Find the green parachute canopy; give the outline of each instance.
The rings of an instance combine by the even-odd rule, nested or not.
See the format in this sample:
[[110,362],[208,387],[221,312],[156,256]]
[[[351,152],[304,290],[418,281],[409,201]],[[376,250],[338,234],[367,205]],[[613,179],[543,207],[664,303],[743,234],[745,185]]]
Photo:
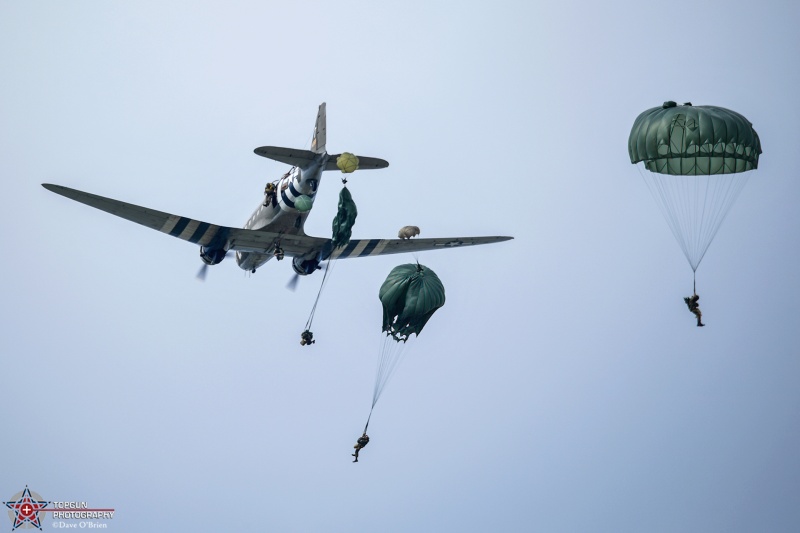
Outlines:
[[642,162],[645,170],[642,175],[693,270],[697,269],[717,231],[745,184],[750,170],[757,169],[759,156],[762,152],[759,137],[748,120],[740,114],[722,107],[681,105],[668,101],[661,106],[644,111],[636,118],[629,136],[628,147],[631,164]]
[[357,215],[357,208],[348,189],[344,186],[340,192],[337,216],[333,219],[332,228],[332,245],[335,247],[342,247],[348,244]]
[[436,274],[427,267],[419,264],[406,264],[395,267],[390,273],[380,288],[379,297],[383,306],[383,331],[398,341],[406,341],[412,333],[418,335],[436,310],[445,304],[445,291],[442,283]]
[[748,120],[738,113],[721,107],[709,106],[693,106],[689,103],[680,106],[669,100],[661,106],[647,110],[637,117],[630,133],[628,145],[631,163],[644,162],[646,170],[663,174],[678,175],[711,175],[743,172],[757,168],[759,156],[762,152],[759,137]]
[[308,195],[302,195],[295,199],[294,204],[295,208],[300,212],[308,212],[313,206],[313,201]]

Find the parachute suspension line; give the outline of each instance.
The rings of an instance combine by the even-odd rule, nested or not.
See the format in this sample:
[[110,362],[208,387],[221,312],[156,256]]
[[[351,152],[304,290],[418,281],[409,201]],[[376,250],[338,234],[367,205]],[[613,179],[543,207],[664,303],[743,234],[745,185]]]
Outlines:
[[673,175],[644,172],[638,164],[637,169],[648,187],[692,269],[696,270],[733,204],[746,183],[748,177],[746,173],[708,175]]
[[[748,173],[737,173],[721,175],[709,176],[708,179],[713,180],[714,186],[714,190],[710,195],[711,203],[709,209],[710,219],[708,224],[703,225],[704,232],[700,236],[701,242],[706,242],[710,243],[715,237],[722,223],[727,216],[731,208],[746,184],[749,177]],[[706,252],[708,245],[706,246],[699,255],[697,262],[699,264]]]
[[693,271],[693,294],[696,295],[696,271],[697,270]]
[[385,334],[379,345],[380,355],[376,371],[375,385],[373,391],[373,398],[368,418],[365,425],[364,432],[366,434],[374,408],[386,385],[394,373],[404,352],[405,345],[405,341],[397,341],[389,334]]
[[305,150],[310,150],[311,148],[311,144],[313,140],[314,135],[314,131],[312,133],[308,135],[307,139],[303,146]]
[[370,412],[367,420],[365,426],[363,433],[366,434],[368,429],[369,424],[371,417],[371,415],[373,411],[374,406],[373,404],[373,408],[370,409]]
[[379,359],[376,371],[375,386],[374,384],[372,407],[374,407],[381,395],[386,385],[396,370],[405,350],[405,341],[396,341],[390,334],[385,334],[381,342],[380,353]]
[[311,311],[308,319],[306,323],[305,330],[310,330],[315,313],[322,291],[326,284],[328,275],[333,268],[335,260],[331,260],[333,261],[329,261],[328,265],[324,272],[322,280],[319,291],[314,304]]
[[681,231],[681,224],[679,218],[680,205],[675,203],[674,198],[677,194],[672,194],[667,190],[668,184],[664,180],[660,180],[659,175],[650,173],[646,176],[642,169],[641,165],[636,165],[637,170],[650,191],[676,240],[691,264],[691,259],[687,251],[688,245]]

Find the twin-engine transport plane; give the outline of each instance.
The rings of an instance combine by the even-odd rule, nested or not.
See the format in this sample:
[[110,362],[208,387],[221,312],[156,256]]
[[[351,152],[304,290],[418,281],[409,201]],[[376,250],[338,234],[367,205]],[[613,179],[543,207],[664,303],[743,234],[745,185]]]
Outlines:
[[[253,272],[273,257],[281,260],[285,254],[291,256],[293,269],[299,275],[308,275],[320,268],[320,263],[327,260],[442,249],[453,247],[486,244],[509,240],[513,237],[504,236],[403,239],[366,239],[352,240],[344,247],[334,248],[330,239],[307,236],[302,230],[319,186],[323,170],[337,170],[337,156],[326,153],[326,105],[322,102],[318,112],[311,150],[293,149],[267,146],[254,149],[256,154],[291,165],[291,169],[277,181],[267,185],[264,198],[242,229],[216,225],[151,209],[53,184],[42,184],[46,189],[71,199],[192,243],[200,245],[200,256],[205,265],[216,265],[224,259],[228,251],[235,251],[238,267]],[[358,170],[387,168],[389,163],[382,159],[358,156]]]

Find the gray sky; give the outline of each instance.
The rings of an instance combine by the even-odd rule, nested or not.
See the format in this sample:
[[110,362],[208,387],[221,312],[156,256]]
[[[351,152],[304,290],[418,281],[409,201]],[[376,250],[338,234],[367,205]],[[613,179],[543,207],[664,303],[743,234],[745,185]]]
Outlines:
[[[118,510],[109,528],[119,531],[699,531],[795,531],[800,520],[800,458],[798,209],[800,7],[792,2],[546,2],[336,2],[30,2],[0,1],[0,168],[6,201],[0,217],[6,241],[0,330],[3,334],[0,501],[29,486],[47,499],[79,500]],[[322,277],[303,278],[296,293],[285,290],[291,265],[272,261],[250,277],[229,260],[211,269],[204,285],[194,277],[201,264],[196,247],[52,194],[39,185],[51,182],[218,224],[241,226],[256,205],[265,184],[288,168],[252,154],[257,145],[308,147],[317,106],[327,101],[329,150],[386,158],[388,170],[357,172],[348,184],[359,209],[354,238],[392,237],[403,224],[419,225],[423,236],[513,235],[516,240],[488,247],[419,254],[446,284],[447,302],[412,343],[369,424],[372,441],[355,466],[349,455],[369,411],[380,333],[379,285],[391,268],[414,257],[392,256],[338,262],[314,319],[315,346],[297,344]],[[697,329],[681,298],[691,293],[691,270],[627,153],[627,136],[637,114],[666,100],[728,107],[751,119],[763,142],[763,157],[697,271],[706,329]],[[341,185],[335,173],[327,173],[305,230],[328,237]]]

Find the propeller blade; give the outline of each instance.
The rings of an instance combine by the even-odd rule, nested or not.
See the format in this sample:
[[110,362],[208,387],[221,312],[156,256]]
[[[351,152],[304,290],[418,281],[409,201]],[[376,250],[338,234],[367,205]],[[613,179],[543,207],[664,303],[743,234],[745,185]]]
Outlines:
[[[201,267],[196,276],[199,281],[205,281],[209,265],[204,263]],[[223,259],[233,256],[235,252],[227,251]]]
[[[294,292],[297,288],[300,277],[296,272],[287,284],[286,288]],[[328,268],[329,262],[325,262],[318,266],[318,270],[324,271]]]
[[208,264],[203,264],[197,274],[196,277],[199,281],[204,282],[206,278],[208,268]]

